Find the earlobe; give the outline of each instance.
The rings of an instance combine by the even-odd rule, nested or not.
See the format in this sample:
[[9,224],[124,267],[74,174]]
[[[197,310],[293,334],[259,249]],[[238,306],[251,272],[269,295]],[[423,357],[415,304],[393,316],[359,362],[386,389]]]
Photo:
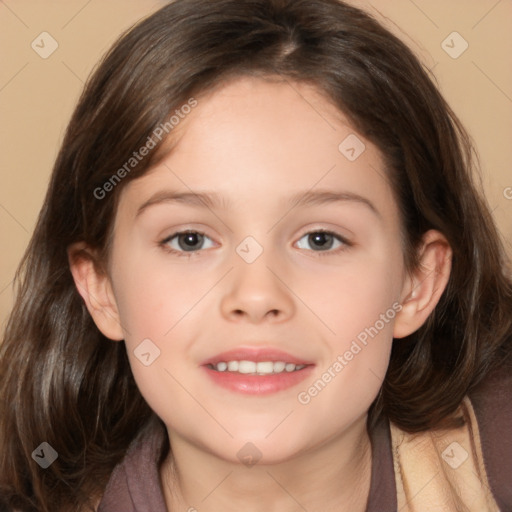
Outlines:
[[435,230],[429,230],[423,237],[423,241],[419,250],[419,257],[420,265],[406,281],[403,288],[402,308],[396,317],[393,334],[394,338],[400,338],[410,335],[423,325],[438,303],[447,285],[450,276],[452,251],[445,237],[439,232]]
[[99,330],[108,338],[117,341],[123,340],[124,336],[117,307],[110,280],[107,274],[98,268],[95,255],[84,243],[77,243],[68,247],[68,259],[71,272],[78,292],[82,297],[89,312]]

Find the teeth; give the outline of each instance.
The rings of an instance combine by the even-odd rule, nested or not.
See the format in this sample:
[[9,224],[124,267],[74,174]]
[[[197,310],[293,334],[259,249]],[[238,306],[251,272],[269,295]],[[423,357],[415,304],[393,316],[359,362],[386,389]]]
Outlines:
[[237,372],[239,368],[239,362],[237,361],[231,361],[227,363],[227,367],[228,371],[230,371]]
[[285,369],[286,363],[282,362],[274,362],[273,367],[274,365],[274,373],[280,373]]
[[240,361],[238,364],[238,372],[241,373],[245,374],[252,373],[256,372],[257,363],[250,361]]
[[273,362],[258,362],[256,365],[256,372],[259,373],[266,373],[266,374],[275,372],[274,371],[274,366]]
[[294,363],[278,362],[273,362],[269,361],[265,362],[258,362],[243,360],[241,361],[236,361],[220,362],[215,365],[209,365],[214,369],[221,372],[227,371],[236,372],[243,374],[254,374],[265,375],[281,373],[284,371],[289,372],[297,371],[305,367],[305,365],[295,365]]

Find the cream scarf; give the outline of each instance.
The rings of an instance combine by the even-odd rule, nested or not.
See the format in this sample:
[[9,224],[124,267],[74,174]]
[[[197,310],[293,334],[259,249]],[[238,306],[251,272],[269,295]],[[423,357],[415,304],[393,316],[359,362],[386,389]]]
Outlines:
[[461,404],[457,412],[463,414],[467,425],[458,429],[438,431],[428,431],[417,434],[410,434],[401,430],[394,423],[390,424],[396,486],[398,512],[500,512],[489,487],[488,480],[483,461],[479,432],[475,414],[470,400],[466,397]]

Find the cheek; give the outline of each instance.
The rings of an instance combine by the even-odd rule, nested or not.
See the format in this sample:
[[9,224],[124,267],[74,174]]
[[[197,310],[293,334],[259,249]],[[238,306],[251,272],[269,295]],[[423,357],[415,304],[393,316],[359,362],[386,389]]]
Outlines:
[[183,271],[183,267],[166,265],[161,258],[154,258],[150,264],[136,257],[136,252],[132,251],[132,257],[118,263],[114,280],[117,284],[115,290],[116,300],[125,336],[125,344],[133,375],[141,393],[150,406],[168,425],[180,421],[179,408],[170,407],[171,403],[180,403],[190,407],[194,405],[184,387],[188,381],[187,373],[191,362],[189,348],[197,336],[201,321],[204,304],[199,301],[218,279],[212,272]]
[[356,342],[338,353],[318,374],[316,378],[303,387],[297,394],[298,409],[296,418],[303,417],[305,422],[311,422],[311,427],[319,432],[319,437],[327,438],[336,432],[346,431],[358,419],[366,416],[371,405],[379,393],[388,363],[391,346],[390,341],[381,334],[375,338],[366,346]]
[[[374,325],[392,306],[399,297],[401,286],[401,272],[400,255],[388,247],[381,246],[366,252],[361,251],[349,256],[335,266],[308,265],[303,267],[294,278],[294,290],[323,323],[326,328],[324,332],[331,334],[330,338],[342,348],[344,343],[355,337],[366,328]],[[379,331],[391,332],[392,322],[395,313],[391,310],[383,327],[379,321]]]
[[126,333],[126,343],[131,346],[144,338],[163,339],[192,309],[211,284],[215,282],[213,276],[203,275],[199,273],[185,272],[179,267],[162,264],[161,258],[155,258],[151,262],[134,259],[130,261],[125,261],[119,266],[117,275],[116,300],[123,327]]
[[391,350],[394,319],[401,306],[398,302],[401,270],[399,255],[383,250],[376,256],[375,252],[367,257],[356,258],[327,275],[316,274],[316,289],[308,273],[304,273],[301,287],[303,295],[308,297],[308,306],[316,313],[323,324],[322,331],[326,333],[323,339],[325,357],[314,379],[302,388],[297,398],[300,404],[311,408],[310,412],[320,416],[329,412],[329,416],[333,423],[338,423],[365,413],[377,395],[387,370]]
[[400,305],[392,302],[391,294],[371,280],[361,279],[359,288],[356,281],[352,282],[351,293],[329,294],[323,298],[325,306],[323,320],[335,332],[325,336],[323,342],[325,355],[314,377],[297,391],[297,400],[304,415],[311,418],[323,418],[323,424],[316,426],[327,434],[332,431],[349,426],[355,419],[365,415],[378,394],[387,371],[391,350],[394,318]]

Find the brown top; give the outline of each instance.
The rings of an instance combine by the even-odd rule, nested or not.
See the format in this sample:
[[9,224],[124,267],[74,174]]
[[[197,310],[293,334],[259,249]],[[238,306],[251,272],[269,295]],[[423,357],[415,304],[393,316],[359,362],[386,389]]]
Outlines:
[[512,512],[512,368],[493,375],[484,382],[475,392],[469,395],[476,414],[480,431],[481,445],[490,488],[501,512]]
[[[479,442],[487,481],[481,486],[486,488],[501,512],[512,512],[512,370],[500,371],[490,377],[469,396],[479,432]],[[125,457],[112,474],[97,512],[169,512],[166,507],[159,479],[158,462],[166,432],[159,420],[155,417],[131,444]],[[372,460],[371,483],[366,512],[397,512],[396,461],[393,456],[393,449],[398,453],[392,441],[389,422],[383,419],[370,433],[372,448]],[[447,506],[444,510],[456,510]],[[428,510],[441,510],[436,507]],[[457,493],[457,489],[449,492]]]

